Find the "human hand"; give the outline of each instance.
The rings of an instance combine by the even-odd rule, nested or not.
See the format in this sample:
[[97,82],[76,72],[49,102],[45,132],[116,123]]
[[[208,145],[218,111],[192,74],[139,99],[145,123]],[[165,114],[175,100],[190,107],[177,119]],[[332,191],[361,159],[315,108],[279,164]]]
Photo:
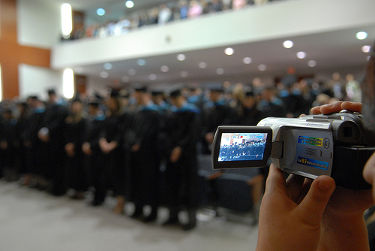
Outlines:
[[257,248],[258,251],[271,250],[276,250],[280,251],[287,250],[316,250],[319,244],[322,217],[327,204],[335,188],[335,183],[333,179],[327,176],[321,176],[317,178],[312,182],[299,176],[291,176],[285,182],[282,172],[272,164],[270,168],[270,172],[267,179],[265,192],[260,209],[259,230]]
[[170,160],[172,163],[176,163],[179,159],[181,155],[182,151],[181,147],[175,147],[172,151],[170,156]]
[[86,142],[82,145],[82,151],[87,155],[91,155],[92,153],[90,143]]
[[354,112],[361,112],[362,106],[362,104],[357,102],[339,101],[332,104],[330,104],[314,107],[310,110],[311,114],[329,114],[339,112],[342,110],[346,110]]
[[65,145],[65,150],[67,154],[69,157],[73,157],[75,153],[74,150],[74,145],[73,143],[69,143]]

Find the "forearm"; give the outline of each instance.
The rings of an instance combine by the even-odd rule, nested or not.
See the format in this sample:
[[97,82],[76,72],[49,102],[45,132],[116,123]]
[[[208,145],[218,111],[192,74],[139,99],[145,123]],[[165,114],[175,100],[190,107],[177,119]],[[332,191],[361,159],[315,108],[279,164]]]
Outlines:
[[356,250],[360,251],[365,250],[369,250],[369,245],[367,229],[362,214],[353,215],[344,217],[340,217],[324,216],[323,223],[321,228],[321,232],[318,251],[338,250]]

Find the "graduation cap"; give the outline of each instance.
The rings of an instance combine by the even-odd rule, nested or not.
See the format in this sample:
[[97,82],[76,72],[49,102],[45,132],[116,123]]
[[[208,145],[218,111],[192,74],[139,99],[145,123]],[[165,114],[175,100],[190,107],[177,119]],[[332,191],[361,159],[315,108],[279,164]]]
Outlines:
[[254,92],[250,90],[245,92],[245,97],[253,97],[254,96]]
[[138,86],[139,87],[135,87],[134,91],[135,89],[136,92],[147,93],[147,91],[148,91],[146,86]]
[[35,101],[39,100],[39,97],[35,95],[31,95],[33,96],[30,96],[27,98]]
[[48,89],[47,92],[49,96],[52,95],[56,95],[56,93],[55,89]]
[[169,95],[171,98],[176,98],[181,96],[182,94],[181,89],[174,89],[176,90],[172,90]]
[[158,90],[155,90],[151,92],[151,95],[154,96],[159,96],[165,94],[163,92]]
[[112,89],[110,93],[110,97],[113,98],[118,98],[120,95],[119,91],[114,89]]
[[214,86],[216,87],[211,87],[210,90],[211,92],[222,93],[224,92],[224,89],[220,86]]

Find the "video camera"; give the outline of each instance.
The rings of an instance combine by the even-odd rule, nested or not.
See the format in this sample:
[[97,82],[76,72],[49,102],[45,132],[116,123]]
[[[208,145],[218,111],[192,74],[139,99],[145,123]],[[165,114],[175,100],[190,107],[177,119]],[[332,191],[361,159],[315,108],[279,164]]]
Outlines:
[[232,168],[265,167],[270,156],[275,165],[286,173],[295,174],[314,179],[321,175],[327,175],[334,178],[338,186],[353,189],[369,189],[370,185],[362,178],[362,171],[366,162],[375,150],[375,142],[372,141],[362,123],[362,115],[345,111],[329,115],[310,115],[298,118],[277,118],[271,117],[261,120],[257,126],[219,126],[214,137],[212,158],[214,169]]

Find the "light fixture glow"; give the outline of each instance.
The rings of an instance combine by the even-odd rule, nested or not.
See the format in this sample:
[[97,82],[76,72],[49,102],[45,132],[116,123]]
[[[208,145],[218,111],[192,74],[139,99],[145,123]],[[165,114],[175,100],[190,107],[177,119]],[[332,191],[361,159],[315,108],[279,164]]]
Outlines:
[[137,62],[138,65],[140,66],[144,66],[146,64],[146,60],[142,59],[138,59]]
[[200,69],[203,69],[207,68],[207,63],[205,62],[200,62],[198,65]]
[[132,76],[136,75],[136,70],[134,69],[129,69],[128,72],[128,74]]
[[3,97],[3,91],[2,76],[2,69],[0,64],[0,103],[2,101]]
[[364,47],[363,45],[361,49],[363,53],[369,53],[371,49],[371,46],[369,45],[364,45]]
[[285,40],[283,43],[283,47],[285,48],[289,48],[288,49],[293,47],[294,46],[294,42],[290,40]]
[[74,83],[74,71],[70,68],[66,68],[63,72],[63,83],[62,87],[63,91],[63,96],[68,99],[69,99],[73,98],[75,90]]
[[265,64],[261,64],[259,65],[258,66],[258,70],[261,71],[266,71],[267,67]]
[[96,10],[96,14],[99,16],[103,16],[107,13],[106,12],[104,8],[99,8]]
[[163,67],[162,65],[160,69],[162,73],[163,71],[165,73],[169,71],[169,67],[165,65],[163,65]]
[[367,32],[363,31],[358,32],[356,34],[356,38],[359,40],[363,40],[367,38],[368,36]]
[[230,47],[229,47],[225,49],[224,52],[226,55],[230,56],[234,54],[234,49]]
[[252,62],[252,58],[250,57],[244,57],[243,59],[243,63],[246,64],[251,64]]
[[306,53],[302,51],[298,52],[297,52],[296,56],[297,54],[297,58],[302,59],[304,59],[306,57]]
[[112,68],[112,64],[110,63],[105,63],[103,66],[105,70],[111,70]]
[[218,75],[223,75],[224,73],[224,69],[222,68],[218,68],[217,67],[216,72]]
[[134,3],[132,0],[128,0],[125,2],[125,6],[128,8],[133,8],[135,4]]
[[61,6],[60,10],[61,18],[61,32],[64,38],[69,38],[73,28],[72,14],[72,10],[71,5],[67,3],[63,3]]
[[184,61],[186,58],[187,57],[183,54],[178,54],[177,56],[177,60],[180,61]]
[[309,60],[308,62],[308,66],[312,68],[316,66],[317,64],[318,63],[314,60]]
[[108,72],[104,71],[103,71],[101,72],[100,73],[100,77],[105,79],[106,78],[110,77],[109,76]]

